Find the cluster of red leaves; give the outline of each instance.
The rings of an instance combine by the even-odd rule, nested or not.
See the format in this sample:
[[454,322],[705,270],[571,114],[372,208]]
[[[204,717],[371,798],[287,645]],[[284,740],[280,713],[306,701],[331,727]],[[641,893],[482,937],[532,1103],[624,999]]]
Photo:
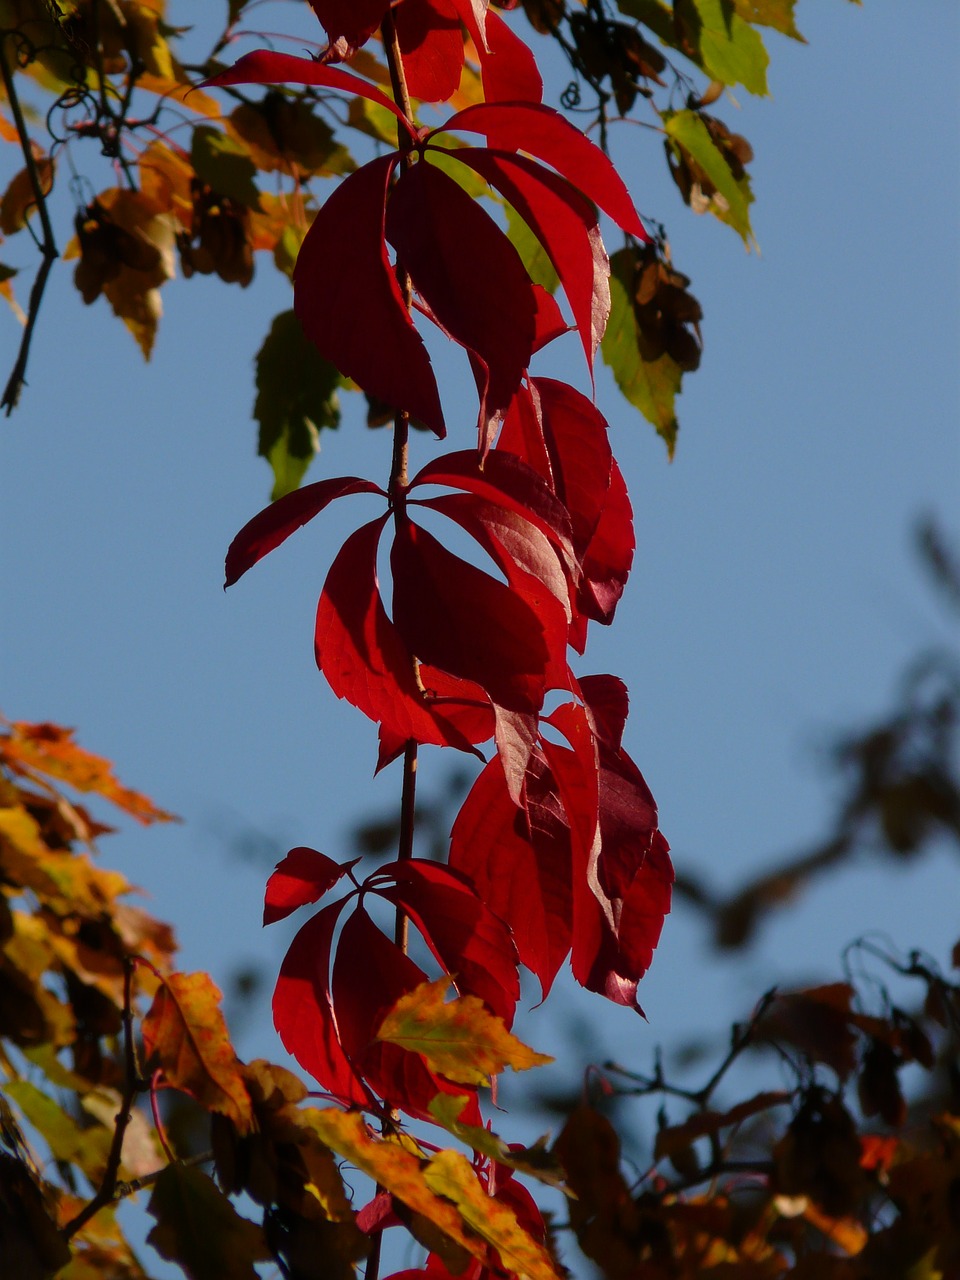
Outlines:
[[[652,795],[622,745],[628,698],[624,684],[613,676],[574,677],[567,651],[584,652],[589,621],[610,624],[634,558],[632,510],[602,414],[574,387],[527,372],[537,350],[571,328],[578,333],[590,372],[610,312],[609,263],[599,232],[598,208],[639,241],[648,239],[624,184],[604,153],[542,100],[542,85],[530,52],[483,0],[407,0],[391,9],[407,85],[415,98],[439,102],[455,91],[464,58],[463,26],[480,58],[485,101],[458,111],[436,129],[419,128],[382,90],[340,66],[384,22],[387,4],[310,0],[331,42],[319,61],[262,51],[248,54],[211,84],[292,83],[354,93],[394,113],[400,145],[348,175],[319,211],[302,246],[294,274],[296,315],[322,355],[370,395],[444,436],[447,429],[432,366],[415,314],[465,350],[478,390],[478,449],[437,456],[406,484],[393,479],[389,490],[353,475],[320,481],[280,499],[241,529],[226,555],[227,586],[339,497],[377,494],[387,509],[350,535],[333,559],[318,602],[315,638],[316,661],[331,687],[379,725],[381,768],[416,742],[472,751],[492,737],[497,752],[481,773],[453,827],[449,868],[417,860],[393,863],[358,884],[351,868],[305,848],[290,852],[268,884],[265,923],[322,898],[347,875],[354,887],[303,925],[284,960],[274,1002],[275,1019],[286,1046],[332,1095],[352,1105],[376,1106],[374,1095],[421,1116],[439,1093],[461,1092],[414,1053],[376,1038],[385,1014],[427,976],[367,913],[366,900],[383,897],[414,923],[442,971],[510,1026],[519,992],[517,962],[532,970],[546,995],[568,953],[578,982],[632,1008],[669,907],[673,873]],[[574,322],[569,326],[551,295],[534,283],[511,240],[453,176],[480,178],[523,219],[554,267]],[[497,574],[454,555],[421,523],[424,511],[445,517],[473,539]],[[390,524],[391,612],[380,592],[377,555]],[[480,136],[484,145],[453,145],[456,133]],[[544,714],[551,692],[561,704]]]

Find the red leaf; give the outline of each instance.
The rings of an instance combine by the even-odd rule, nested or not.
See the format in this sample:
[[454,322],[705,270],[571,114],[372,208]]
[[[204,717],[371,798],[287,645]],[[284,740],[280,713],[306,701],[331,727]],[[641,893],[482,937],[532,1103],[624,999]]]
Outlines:
[[439,1092],[472,1094],[465,1085],[453,1086],[431,1073],[419,1055],[395,1045],[374,1039],[384,1017],[400,998],[428,979],[426,973],[378,929],[362,906],[346,922],[340,935],[333,970],[333,998],[344,1049],[366,1081],[387,1101],[420,1118],[429,1118],[428,1105]]
[[546,643],[543,626],[533,609],[515,592],[445,549],[434,537],[405,518],[399,518],[391,556],[394,585],[393,617],[398,632],[415,656],[461,678],[477,682],[496,704],[521,712],[537,712],[542,705],[551,655]]
[[413,96],[427,102],[447,101],[459,87],[464,58],[463,42],[457,10],[449,0],[404,0],[393,11],[408,89]]
[[227,553],[225,567],[225,587],[232,585],[251,567],[279,545],[337,498],[358,492],[377,493],[386,498],[385,492],[372,482],[356,477],[340,477],[317,482],[291,492],[267,507],[245,525],[232,541]]
[[571,327],[566,322],[555,299],[542,285],[534,284],[534,295],[537,309],[535,319],[536,333],[534,345],[535,353],[557,338],[570,331]]
[[564,560],[571,569],[575,562],[569,514],[544,481],[528,464],[505,453],[492,452],[481,464],[474,450],[462,450],[430,460],[410,482],[409,490],[425,484],[435,484],[461,489],[487,499],[508,510],[515,512],[539,528],[563,554]]
[[311,5],[327,33],[329,40],[333,43],[340,39],[345,39],[350,46],[360,47],[380,24],[389,6],[386,0],[310,0]]
[[[386,234],[427,307],[446,333],[475,356],[482,366],[480,425],[507,407],[531,358],[535,333],[535,304],[531,282],[515,248],[492,219],[456,182],[431,164],[420,162],[402,173],[387,205]],[[366,307],[356,309],[362,318]]]
[[612,675],[599,674],[579,678],[578,685],[580,694],[594,723],[594,728],[601,745],[619,751],[629,707],[629,696],[624,681]]
[[482,900],[466,877],[451,868],[435,862],[416,859],[385,865],[367,882],[376,892],[406,912],[445,971],[454,978],[458,992],[477,996],[510,1028],[520,994],[517,951],[508,928]]
[[598,865],[598,879],[605,893],[612,898],[624,896],[652,847],[658,824],[657,807],[647,784],[633,761],[622,748],[616,752],[600,748],[599,796],[602,849]]
[[600,806],[598,753],[595,739],[589,725],[585,710],[577,704],[568,703],[560,706],[545,719],[563,734],[572,747],[568,749],[542,738],[542,750],[549,766],[574,839],[574,852],[579,855],[581,874],[591,879],[598,850],[599,810]]
[[327,1090],[348,1104],[368,1106],[371,1100],[370,1094],[356,1074],[341,1044],[330,991],[330,960],[335,927],[346,898],[325,907],[309,920],[296,935],[282,963],[273,999],[274,1024],[286,1049]]
[[394,270],[389,261],[384,240],[384,222],[387,191],[398,157],[394,152],[370,162],[346,178],[322,205],[301,247],[294,272],[295,308],[305,332],[321,353],[345,375],[355,379],[364,390],[397,409],[407,410],[441,437],[446,433],[430,359],[406,308]]
[[307,847],[298,847],[289,851],[269,878],[266,886],[263,922],[265,926],[283,919],[301,906],[318,901],[361,859],[354,859],[345,864],[340,864],[320,852]]
[[559,277],[571,306],[590,369],[610,315],[609,261],[602,242],[594,206],[571,184],[528,158],[480,148],[464,149],[453,153],[456,159],[472,168],[501,193],[514,208],[543,246]]
[[[266,50],[256,50],[243,56],[230,68],[202,82],[202,86],[219,87],[240,84],[260,84],[293,83],[337,89],[364,97],[391,111],[415,139],[416,132],[396,104],[379,89],[353,74],[334,66],[313,60]],[[374,0],[374,7],[379,7],[381,16],[386,7],[382,0]],[[343,8],[354,10],[354,0],[344,0]],[[351,45],[362,44],[363,40],[350,40]],[[380,16],[374,26],[379,24]]]
[[487,0],[453,0],[461,20],[466,28],[478,51],[486,47],[486,38],[485,34],[486,24],[489,17]]
[[524,151],[549,164],[613,218],[622,229],[644,241],[649,240],[622,180],[608,157],[578,129],[557,112],[541,103],[487,103],[473,105],[456,114],[434,133],[454,130],[484,134],[494,148],[512,151]]
[[635,546],[632,509],[624,480],[616,460],[611,459],[610,485],[598,525],[582,560],[583,575],[578,603],[583,607],[586,603],[584,598],[588,592],[596,607],[583,610],[606,625],[610,623],[623,592],[632,564]]
[[477,707],[460,708],[454,698],[483,702],[484,694],[480,687],[437,675],[429,679],[438,694],[451,700],[431,707],[415,680],[413,656],[384,610],[377,579],[377,548],[387,515],[376,521],[363,526],[347,539],[330,568],[318,605],[315,636],[316,661],[337,697],[345,698],[374,721],[379,721],[386,734],[402,744],[409,739],[471,751],[473,741],[484,741],[493,731],[492,712]]
[[488,102],[525,100],[541,103],[543,94],[543,84],[532,50],[494,11],[488,10],[486,20],[487,51],[479,44],[477,50],[479,57],[484,99]]
[[526,775],[533,753],[538,744],[538,721],[537,717],[509,711],[503,708],[495,707],[495,737],[498,757],[502,766],[509,798],[519,808],[523,802],[523,794]]
[[571,944],[572,903],[571,882],[572,869],[569,831],[552,789],[553,781],[539,751],[532,756],[526,779],[526,810],[510,801],[500,761],[495,757],[480,774],[456,818],[451,836],[450,865],[468,875],[491,910],[511,926],[521,962],[538,977],[545,998]]

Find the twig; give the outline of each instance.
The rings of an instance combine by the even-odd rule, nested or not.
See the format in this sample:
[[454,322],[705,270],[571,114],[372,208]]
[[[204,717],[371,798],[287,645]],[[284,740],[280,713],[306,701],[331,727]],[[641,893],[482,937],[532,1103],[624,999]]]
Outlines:
[[[166,1164],[152,1172],[130,1181],[117,1183],[112,1198],[116,1202],[135,1194],[156,1182],[159,1178],[170,1165]],[[173,1163],[180,1167],[188,1168],[212,1162],[215,1158],[214,1152],[210,1150],[177,1160]]]
[[137,1067],[133,1031],[132,990],[133,960],[129,957],[124,957],[124,991],[123,1024],[125,1083],[103,1178],[98,1192],[88,1203],[62,1230],[63,1237],[69,1240],[101,1209],[114,1200],[121,1162],[123,1139],[132,1114],[135,1099],[143,1084]]
[[26,371],[32,337],[49,274],[55,260],[59,256],[42,185],[33,152],[32,143],[24,118],[11,69],[7,59],[6,38],[14,32],[5,32],[0,37],[0,72],[13,115],[41,224],[42,240],[38,247],[41,253],[41,263],[31,289],[27,316],[18,354],[0,402],[8,417],[17,405],[26,379]]

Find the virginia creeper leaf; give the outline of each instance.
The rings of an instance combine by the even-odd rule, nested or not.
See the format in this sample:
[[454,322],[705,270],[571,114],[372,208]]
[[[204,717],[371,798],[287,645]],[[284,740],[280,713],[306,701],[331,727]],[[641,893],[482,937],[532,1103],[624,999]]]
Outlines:
[[488,701],[480,686],[439,673],[432,676],[420,669],[427,695],[418,686],[411,652],[383,608],[377,580],[377,550],[385,517],[363,526],[347,539],[331,566],[318,603],[315,637],[316,662],[336,695],[347,700],[380,725],[387,740],[401,745],[410,739],[472,751],[472,744],[491,737],[494,717],[483,705]]
[[[230,68],[203,82],[206,86],[227,86],[239,84],[262,84],[294,83],[332,88],[359,95],[389,110],[413,136],[412,127],[396,104],[380,90],[357,76],[340,68],[313,60],[266,50],[257,50],[243,56]],[[354,9],[353,0],[344,0],[343,8]],[[386,6],[376,0],[382,13]]]
[[460,1120],[460,1114],[469,1099],[462,1095],[441,1095],[430,1105],[430,1115],[432,1120],[475,1151],[508,1168],[532,1177],[545,1184],[562,1189],[563,1172],[556,1157],[546,1150],[546,1138],[540,1138],[532,1147],[522,1148],[511,1146],[488,1128],[466,1124]]
[[486,29],[487,51],[479,44],[477,50],[479,57],[484,100],[488,102],[529,101],[540,104],[543,94],[543,84],[532,50],[495,11],[487,10]]
[[675,12],[685,31],[695,44],[705,70],[710,77],[729,85],[742,84],[751,94],[764,95],[768,92],[766,74],[769,58],[759,33],[739,15],[728,0],[679,0]]
[[354,859],[345,864],[340,864],[317,851],[307,847],[298,847],[289,851],[273,872],[267,882],[263,918],[264,927],[286,917],[301,906],[318,901],[361,859]]
[[455,153],[457,159],[475,169],[502,195],[525,221],[545,249],[563,286],[572,309],[590,369],[608,320],[610,305],[608,278],[609,264],[592,204],[572,185],[535,162],[524,157],[482,148],[472,148]]
[[464,58],[463,43],[457,11],[451,0],[405,0],[394,9],[394,21],[401,51],[408,90],[412,96],[426,102],[442,102],[450,98],[458,89]]
[[434,166],[421,162],[402,172],[387,206],[386,234],[419,294],[445,332],[477,357],[483,368],[480,415],[481,425],[506,408],[533,353],[535,305],[531,282],[515,249],[490,216],[451,179]]
[[282,963],[273,998],[274,1024],[286,1049],[323,1087],[347,1104],[366,1106],[370,1101],[370,1094],[357,1075],[340,1042],[330,988],[330,963],[334,931],[345,900],[339,900],[322,909],[303,926],[293,940]]
[[323,510],[331,502],[343,496],[355,493],[377,493],[385,497],[384,491],[372,482],[358,477],[338,477],[314,483],[284,496],[250,520],[234,538],[228,550],[225,565],[225,587],[232,585],[250,568]]
[[437,539],[405,518],[399,521],[391,555],[394,584],[394,622],[405,643],[418,658],[480,685],[495,703],[521,712],[536,712],[543,703],[550,655],[542,624],[533,609],[514,592],[474,566],[447,551]]
[[250,208],[259,204],[259,192],[255,182],[256,168],[247,148],[241,143],[222,131],[209,126],[196,126],[193,131],[191,146],[190,161],[198,177],[216,192]]
[[485,134],[492,148],[527,152],[550,165],[615,220],[623,230],[645,242],[649,239],[622,180],[608,157],[578,129],[553,109],[541,104],[516,102],[511,104],[489,103],[473,105],[456,114],[435,133],[451,130]]
[[445,865],[420,859],[410,859],[382,866],[368,882],[379,894],[402,909],[408,915],[445,971],[454,975],[459,992],[479,997],[509,1028],[520,993],[516,949],[509,930],[478,895],[465,876]]
[[[424,422],[440,438],[446,432],[430,359],[409,315],[384,243],[384,221],[388,187],[399,157],[389,153],[363,166],[340,183],[318,212],[303,243],[294,272],[295,308],[305,332],[323,356],[365,391]],[[404,181],[420,170],[419,164],[403,175],[388,206],[392,223],[395,203]],[[433,282],[429,266],[423,272]]]
[[220,1007],[221,993],[207,974],[173,973],[161,983],[141,1027],[146,1065],[161,1068],[167,1081],[176,1088],[188,1093],[206,1108],[227,1115],[241,1132],[248,1132],[254,1123],[250,1098],[245,1085],[240,1064],[232,1045]]

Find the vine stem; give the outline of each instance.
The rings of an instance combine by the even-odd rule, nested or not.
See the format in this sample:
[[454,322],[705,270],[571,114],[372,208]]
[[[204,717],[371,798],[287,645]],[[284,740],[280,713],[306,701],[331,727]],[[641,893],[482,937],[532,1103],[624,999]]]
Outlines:
[[48,277],[58,253],[40,176],[7,54],[7,38],[14,32],[5,32],[0,37],[0,73],[13,116],[41,225],[42,239],[39,244],[41,263],[31,289],[27,315],[19,350],[0,403],[8,418],[16,406],[26,379],[26,371],[32,338]]
[[[404,746],[398,861],[409,860],[413,855],[415,827],[415,806],[418,754],[418,743],[411,738]],[[412,105],[407,85],[399,42],[392,14],[388,9],[381,25],[381,32],[394,98],[407,120],[413,123]],[[395,413],[392,463],[388,490],[397,512],[402,502],[402,494],[408,484],[409,414],[403,409]],[[381,1262],[383,1234],[382,1228],[373,1238],[365,1270],[365,1280],[378,1280]],[[402,953],[407,955],[409,942],[409,920],[402,908],[397,907],[395,927],[395,943]],[[406,167],[414,162],[410,152],[411,140],[406,130],[398,124],[398,147],[402,154],[402,164]],[[398,267],[397,278],[406,307],[410,309],[412,298],[412,284],[409,273]],[[384,1129],[392,1128],[398,1118],[398,1112],[392,1108],[389,1119],[384,1119]],[[378,1183],[377,1194],[384,1190]]]

